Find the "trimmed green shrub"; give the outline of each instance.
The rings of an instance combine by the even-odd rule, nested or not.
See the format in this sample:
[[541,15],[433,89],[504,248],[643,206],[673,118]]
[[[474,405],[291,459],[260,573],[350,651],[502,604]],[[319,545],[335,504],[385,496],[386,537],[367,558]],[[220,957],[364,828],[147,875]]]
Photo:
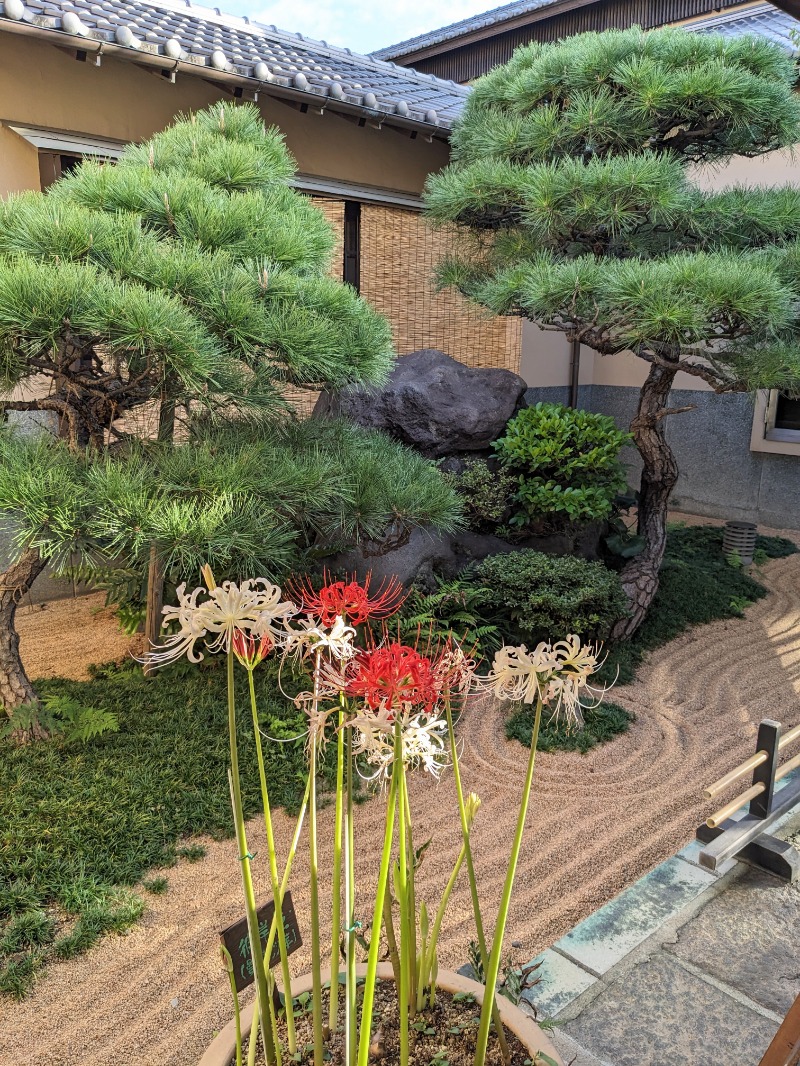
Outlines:
[[[627,732],[635,716],[617,704],[603,701],[595,706],[590,705],[584,708],[584,728],[580,730],[568,730],[563,720],[543,720],[536,748],[540,751],[550,752],[558,750],[567,751],[578,751],[583,754],[598,744],[606,743],[621,734]],[[505,732],[508,739],[515,739],[529,748],[531,741],[534,716],[532,707],[522,704],[506,722]]]
[[507,424],[505,436],[496,441],[493,446],[502,464],[514,475],[517,485],[515,499],[518,509],[511,517],[510,524],[518,527],[543,522],[553,524],[583,523],[605,519],[611,515],[615,498],[626,486],[625,470],[619,460],[619,450],[631,440],[631,434],[619,431],[611,417],[549,403],[540,403],[522,410]]
[[531,644],[561,639],[568,634],[575,633],[585,640],[604,640],[613,625],[626,611],[626,602],[618,575],[600,563],[571,556],[555,556],[524,549],[512,553],[490,556],[475,568],[474,581],[484,589],[484,614],[498,624],[505,641]]
[[461,473],[443,472],[444,481],[459,495],[462,504],[463,515],[470,529],[479,533],[494,533],[505,520],[512,503],[518,480],[507,470],[492,470],[485,459],[476,459],[467,463]]

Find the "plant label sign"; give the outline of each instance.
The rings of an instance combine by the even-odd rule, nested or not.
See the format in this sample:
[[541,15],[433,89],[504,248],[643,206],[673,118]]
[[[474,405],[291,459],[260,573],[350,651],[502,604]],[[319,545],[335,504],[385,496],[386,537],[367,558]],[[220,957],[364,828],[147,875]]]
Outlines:
[[[254,981],[254,969],[246,917],[220,931],[220,939],[230,954],[233,965],[236,990],[240,992]],[[302,945],[302,941],[290,891],[286,891],[282,904],[282,913],[287,951],[290,955]],[[275,910],[274,901],[271,900],[257,911],[257,917],[262,948],[265,949]],[[280,962],[280,952],[278,938],[276,934],[268,966],[273,967]]]

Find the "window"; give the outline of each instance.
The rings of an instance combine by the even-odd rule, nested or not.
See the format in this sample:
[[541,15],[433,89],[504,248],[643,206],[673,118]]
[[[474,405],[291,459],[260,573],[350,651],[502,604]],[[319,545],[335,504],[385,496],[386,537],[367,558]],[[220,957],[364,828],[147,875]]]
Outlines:
[[8,128],[38,150],[39,158],[40,186],[43,191],[73,169],[86,157],[107,161],[114,160],[120,156],[125,144],[120,141],[113,141],[87,134],[78,134],[17,125],[12,123],[7,123]]
[[39,150],[39,159],[40,186],[43,191],[78,166],[82,160],[82,156]]
[[800,399],[775,390],[762,390],[757,395],[751,439],[751,450],[757,451],[800,455]]

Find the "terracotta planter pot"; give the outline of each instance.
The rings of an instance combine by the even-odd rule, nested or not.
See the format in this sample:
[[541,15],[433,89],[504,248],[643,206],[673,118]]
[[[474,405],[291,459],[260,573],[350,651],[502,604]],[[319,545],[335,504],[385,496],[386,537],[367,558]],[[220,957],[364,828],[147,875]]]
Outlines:
[[[498,996],[498,1004],[502,1021],[505,1028],[516,1036],[528,1050],[533,1061],[537,1051],[550,1056],[559,1066],[563,1066],[563,1062],[546,1034],[541,1031],[534,1021],[504,997]],[[236,1037],[235,1021],[232,1020],[216,1037],[203,1055],[198,1066],[230,1066],[235,1059]],[[437,987],[448,993],[467,992],[473,994],[478,1003],[482,1003],[484,986],[458,974],[444,970],[438,970]],[[310,974],[305,974],[292,983],[293,998],[312,990],[312,979]],[[243,1036],[248,1034],[252,1023],[253,1003],[242,1011],[241,1024]],[[381,963],[378,968],[378,975],[381,979],[393,980],[393,972],[390,963]],[[360,965],[357,969],[358,976],[365,976],[366,965]],[[330,971],[325,969],[322,973],[323,984],[329,980]]]

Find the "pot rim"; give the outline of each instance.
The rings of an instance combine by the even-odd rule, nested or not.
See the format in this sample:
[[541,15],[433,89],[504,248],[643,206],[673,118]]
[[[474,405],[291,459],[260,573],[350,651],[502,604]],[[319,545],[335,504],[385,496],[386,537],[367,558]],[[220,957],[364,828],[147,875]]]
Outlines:
[[[527,1047],[535,1064],[537,1053],[542,1053],[553,1059],[559,1066],[563,1066],[563,1061],[549,1038],[529,1016],[503,996],[497,995],[497,1003],[503,1024]],[[232,1019],[215,1037],[199,1061],[198,1066],[231,1066],[235,1055],[236,1043],[236,1019]],[[485,986],[458,973],[439,969],[436,984],[438,988],[450,993],[465,992],[473,994],[478,1003],[482,1003]],[[293,998],[312,989],[312,976],[309,971],[292,981]],[[248,1032],[252,1022],[254,1003],[250,1003],[241,1013],[241,1028],[243,1033]],[[378,977],[385,980],[395,980],[391,964],[382,962],[378,967]],[[324,968],[320,971],[323,985],[330,980],[330,968]],[[357,966],[357,976],[365,976],[366,964]]]

